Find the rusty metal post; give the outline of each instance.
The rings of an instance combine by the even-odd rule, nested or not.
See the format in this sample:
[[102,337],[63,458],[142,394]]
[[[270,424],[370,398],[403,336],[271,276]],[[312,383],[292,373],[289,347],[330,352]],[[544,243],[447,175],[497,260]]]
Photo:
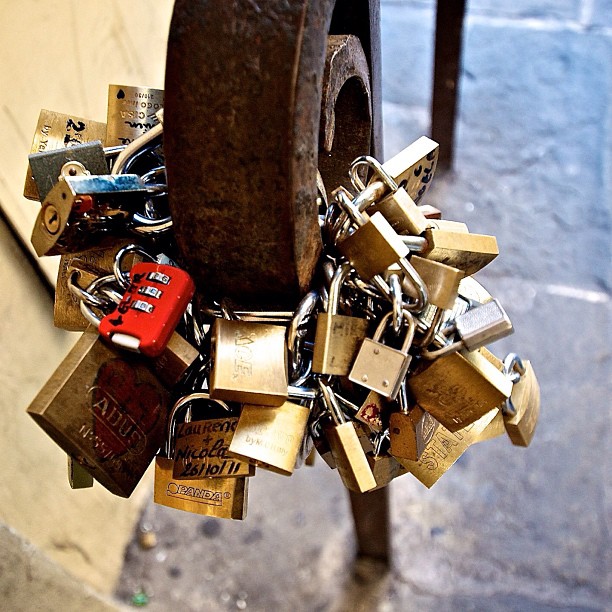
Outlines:
[[438,0],[437,4],[435,46],[435,62],[433,82],[432,114],[432,126],[431,130],[432,138],[440,144],[438,164],[438,169],[445,171],[451,168],[454,155],[454,141],[456,122],[459,76],[461,58],[463,23],[465,11],[465,0],[457,0],[452,2]]

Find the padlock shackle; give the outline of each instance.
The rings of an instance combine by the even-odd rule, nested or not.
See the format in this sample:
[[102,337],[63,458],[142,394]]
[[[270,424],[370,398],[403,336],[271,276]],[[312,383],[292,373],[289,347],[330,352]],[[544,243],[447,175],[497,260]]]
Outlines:
[[166,458],[173,459],[174,451],[174,439],[176,427],[176,419],[180,410],[187,407],[190,402],[196,400],[206,400],[217,404],[229,412],[230,408],[226,403],[220,400],[211,398],[209,394],[205,392],[191,393],[179,399],[173,406],[169,414],[167,428],[167,433],[165,449]]
[[[71,290],[80,300],[80,310],[85,319],[98,330],[101,320],[94,312],[90,304],[85,300],[84,295],[94,295],[95,292],[107,285],[115,284],[117,280],[114,275],[108,275],[95,279],[83,292],[83,296],[75,292],[71,283],[69,285]],[[117,304],[122,299],[118,294],[112,297]],[[97,307],[94,303],[93,307]],[[116,296],[118,299],[114,299]]]
[[352,162],[349,173],[351,181],[356,190],[360,192],[364,191],[366,188],[366,184],[364,184],[359,176],[357,171],[360,166],[365,165],[372,169],[374,173],[378,175],[384,184],[391,192],[395,192],[399,187],[395,180],[387,173],[380,162],[373,157],[368,155],[364,155],[357,158]]
[[345,424],[346,420],[332,389],[320,379],[317,380],[323,399],[325,406],[331,415],[334,422],[338,425]]
[[337,267],[334,273],[330,284],[328,302],[328,314],[337,316],[340,300],[341,287],[351,270],[351,267],[349,263],[344,263]]
[[[401,352],[407,354],[410,347],[413,341],[416,328],[416,322],[414,317],[410,311],[403,309],[403,315],[406,319],[408,323],[408,329],[401,348]],[[380,340],[389,321],[393,315],[393,311],[390,311],[382,317],[380,322],[376,329],[372,340],[380,343]]]

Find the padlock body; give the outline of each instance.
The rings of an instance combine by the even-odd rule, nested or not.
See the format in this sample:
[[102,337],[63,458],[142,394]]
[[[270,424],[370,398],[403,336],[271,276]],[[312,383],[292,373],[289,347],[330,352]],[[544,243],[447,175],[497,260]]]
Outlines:
[[371,208],[369,212],[380,212],[398,234],[403,234],[420,235],[428,226],[428,221],[424,215],[408,194],[404,188],[400,187],[399,189],[379,201]]
[[370,338],[365,338],[361,346],[349,374],[349,380],[377,392],[387,398],[394,399],[399,391],[400,386],[406,374],[411,361],[411,356],[399,350],[385,345]]
[[393,456],[414,461],[418,461],[426,446],[433,436],[438,425],[436,420],[418,406],[414,406],[407,413],[401,412],[392,412],[389,418],[390,452]]
[[499,406],[512,392],[512,382],[478,352],[460,351],[436,359],[423,370],[408,379],[408,386],[417,403],[450,431],[456,431],[475,421],[494,408]]
[[467,276],[474,274],[496,258],[499,253],[497,242],[494,236],[476,234],[459,231],[451,231],[431,229],[426,229],[425,236],[428,243],[428,250],[423,257],[463,270]]
[[132,354],[116,351],[102,342],[96,333],[85,332],[28,408],[28,412],[62,449],[82,464],[98,482],[117,495],[129,497],[164,440],[169,398],[168,392],[140,358]]
[[378,274],[382,274],[388,267],[407,255],[409,251],[401,239],[381,213],[377,212],[370,218],[366,224],[360,227],[351,235],[338,244],[338,249],[348,260],[362,278],[369,280]]
[[370,428],[373,432],[380,432],[384,429],[382,416],[387,408],[388,400],[383,396],[375,391],[370,390],[364,401],[355,415],[356,419]]
[[360,343],[366,336],[368,325],[367,319],[335,314],[319,313],[317,320],[316,332],[313,353],[312,371],[317,373],[341,376],[347,375],[351,367]]
[[[141,353],[149,357],[159,357],[166,347],[195,291],[195,285],[189,274],[183,270],[173,266],[151,262],[140,262],[130,269],[130,284],[117,308],[100,322],[99,333],[109,341]],[[131,338],[135,344],[129,343]]]
[[[35,133],[32,142],[30,153],[35,153],[63,148],[97,140],[104,141],[106,133],[106,124],[101,122],[93,121],[72,115],[68,115],[43,109],[40,113]],[[24,198],[40,201],[42,196],[39,194],[37,186],[33,176],[31,168],[28,164],[28,170],[24,187]]]
[[258,405],[279,406],[286,402],[288,395],[287,355],[285,337],[285,327],[260,323],[220,319],[215,319],[212,331],[212,340],[213,362],[210,378],[210,398]]
[[[410,262],[425,284],[427,289],[429,303],[443,309],[453,309],[457,297],[460,281],[464,278],[465,274],[462,270],[431,260],[416,256],[412,256]],[[411,285],[409,282],[407,289],[411,289]]]
[[174,463],[171,459],[157,456],[155,463],[154,502],[163,505],[173,508],[202,515],[220,518],[241,520],[246,517],[248,498],[248,478],[211,478],[188,480],[178,480],[173,477]]
[[335,424],[324,427],[324,431],[337,467],[340,476],[344,484],[348,489],[362,493],[374,489],[377,485],[353,422],[346,422],[339,425]]
[[513,333],[513,326],[508,316],[497,299],[493,299],[471,309],[456,318],[455,325],[458,336],[467,350],[473,351],[485,345],[496,341]]
[[282,406],[272,407],[247,404],[243,406],[239,421],[229,448],[229,455],[243,459],[260,467],[285,475],[292,475],[301,446],[310,412],[308,408],[286,401]]
[[371,453],[367,453],[366,457],[372,473],[377,484],[374,490],[387,486],[391,481],[397,477],[407,473],[409,470],[399,463],[396,458],[386,454],[375,456]]
[[526,447],[530,444],[536,429],[540,411],[540,390],[538,382],[530,362],[523,361],[526,370],[517,383],[513,384],[511,399],[517,413],[512,416],[504,416],[504,422],[507,433],[513,445]]
[[231,478],[253,476],[255,472],[255,467],[234,457],[230,457],[227,453],[238,422],[238,417],[225,417],[225,418],[201,420],[177,424],[174,440],[175,453],[174,458],[173,477],[177,479],[195,479],[219,477]]

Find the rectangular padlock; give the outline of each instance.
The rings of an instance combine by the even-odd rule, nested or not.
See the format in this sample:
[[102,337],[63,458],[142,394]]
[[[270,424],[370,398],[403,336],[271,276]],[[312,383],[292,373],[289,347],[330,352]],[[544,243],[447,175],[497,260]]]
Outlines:
[[399,187],[398,189],[374,204],[368,211],[371,215],[376,212],[380,212],[398,234],[402,234],[419,235],[425,231],[429,225],[428,220],[403,187]]
[[350,270],[350,264],[343,264],[336,269],[330,285],[328,304],[328,312],[322,312],[317,315],[317,322],[312,361],[312,371],[316,373],[343,376],[348,374],[360,343],[366,336],[368,325],[368,319],[338,314],[341,286]]
[[494,408],[498,407],[509,397],[512,390],[512,382],[478,352],[463,351],[443,356],[433,361],[424,369],[410,377],[407,382],[409,388],[417,403],[450,431],[456,431],[479,419]]
[[518,381],[513,384],[510,400],[514,413],[504,414],[504,423],[506,431],[513,445],[528,447],[534,435],[540,412],[540,392],[539,385],[530,361],[522,361],[525,370]]
[[422,136],[382,165],[384,171],[399,185],[403,187],[414,202],[418,204],[431,184],[437,165],[439,146],[436,142],[426,137]]
[[474,422],[459,430],[452,432],[440,424],[417,462],[403,459],[397,460],[412,473],[421,483],[430,488],[442,477],[471,445],[478,441],[481,434],[496,416],[499,410],[493,409]]
[[368,452],[367,460],[377,485],[373,491],[388,485],[394,479],[410,471],[405,467],[393,456],[387,454],[375,455]]
[[381,340],[384,331],[393,313],[389,312],[381,320],[372,339],[364,339],[352,367],[348,377],[351,381],[367,388],[373,390],[387,398],[394,399],[397,395],[410,365],[412,357],[408,352],[413,340],[415,328],[414,319],[408,315],[409,327],[406,333],[401,350],[395,349],[383,344]]
[[97,333],[85,332],[27,409],[28,413],[65,452],[85,467],[94,478],[114,494],[128,498],[164,441],[169,400],[168,392],[142,360],[132,354],[116,351],[102,342]]
[[424,234],[429,246],[423,257],[463,270],[466,276],[472,275],[485,266],[498,256],[499,250],[495,236],[475,234],[458,231],[450,231],[431,229],[427,229]]
[[472,308],[455,319],[455,326],[457,334],[462,343],[468,351],[472,351],[512,334],[513,330],[512,323],[498,300],[494,299],[484,304]]
[[110,146],[124,145],[128,144],[159,123],[159,117],[155,114],[163,108],[164,91],[152,88],[111,84],[108,89],[107,122],[105,145]]
[[106,175],[110,172],[101,141],[94,141],[63,148],[30,154],[28,157],[31,170],[41,201],[45,199],[50,191],[57,182],[60,176],[74,176],[87,174],[96,175]]
[[141,353],[149,357],[158,357],[163,353],[172,335],[195,292],[195,285],[189,274],[183,270],[174,266],[149,262],[142,262],[133,266],[130,272],[130,284],[117,308],[101,320],[98,332],[109,341],[116,345],[126,349]]
[[121,175],[108,175],[61,177],[45,198],[34,225],[31,241],[38,256],[44,256],[78,252],[108,246],[117,241],[117,236],[124,236],[127,232],[127,221],[135,208],[143,205],[149,195],[147,187],[139,175],[125,174]]
[[247,404],[242,407],[240,418],[227,454],[246,460],[255,465],[280,474],[290,476],[293,472],[306,430],[310,410],[306,407],[290,402],[286,402],[282,405],[274,407]]
[[418,461],[426,446],[433,436],[438,426],[438,422],[418,405],[414,405],[405,411],[391,412],[389,419],[390,452],[394,457]]
[[[40,113],[31,146],[30,153],[35,153],[63,148],[97,140],[104,141],[106,133],[106,123],[94,121],[71,115],[50,111],[43,109]],[[23,196],[31,200],[41,201],[31,168],[28,164]]]
[[210,378],[210,396],[216,399],[259,405],[274,406],[284,405],[288,397],[287,353],[284,326],[234,320],[216,319],[212,328],[212,366]]
[[248,478],[244,477],[232,478],[212,478],[179,480],[173,477],[174,461],[162,456],[157,456],[155,462],[154,502],[172,508],[197,514],[219,518],[241,520],[246,517],[248,500]]

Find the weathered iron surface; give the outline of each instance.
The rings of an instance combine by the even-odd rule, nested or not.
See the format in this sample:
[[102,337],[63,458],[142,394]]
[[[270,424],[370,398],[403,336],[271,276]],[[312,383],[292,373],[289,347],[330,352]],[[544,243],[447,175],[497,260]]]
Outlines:
[[360,36],[374,81],[373,93],[379,89],[379,60],[372,61],[371,51],[378,37],[370,35],[372,13],[377,27],[378,3],[361,0],[352,4],[339,0],[334,8],[334,0],[270,0],[263,2],[209,0],[177,0],[170,31],[166,74],[165,141],[170,203],[182,263],[194,276],[201,292],[213,299],[228,297],[240,306],[295,306],[310,284],[320,248],[316,209],[316,183],[320,106],[328,32]]

